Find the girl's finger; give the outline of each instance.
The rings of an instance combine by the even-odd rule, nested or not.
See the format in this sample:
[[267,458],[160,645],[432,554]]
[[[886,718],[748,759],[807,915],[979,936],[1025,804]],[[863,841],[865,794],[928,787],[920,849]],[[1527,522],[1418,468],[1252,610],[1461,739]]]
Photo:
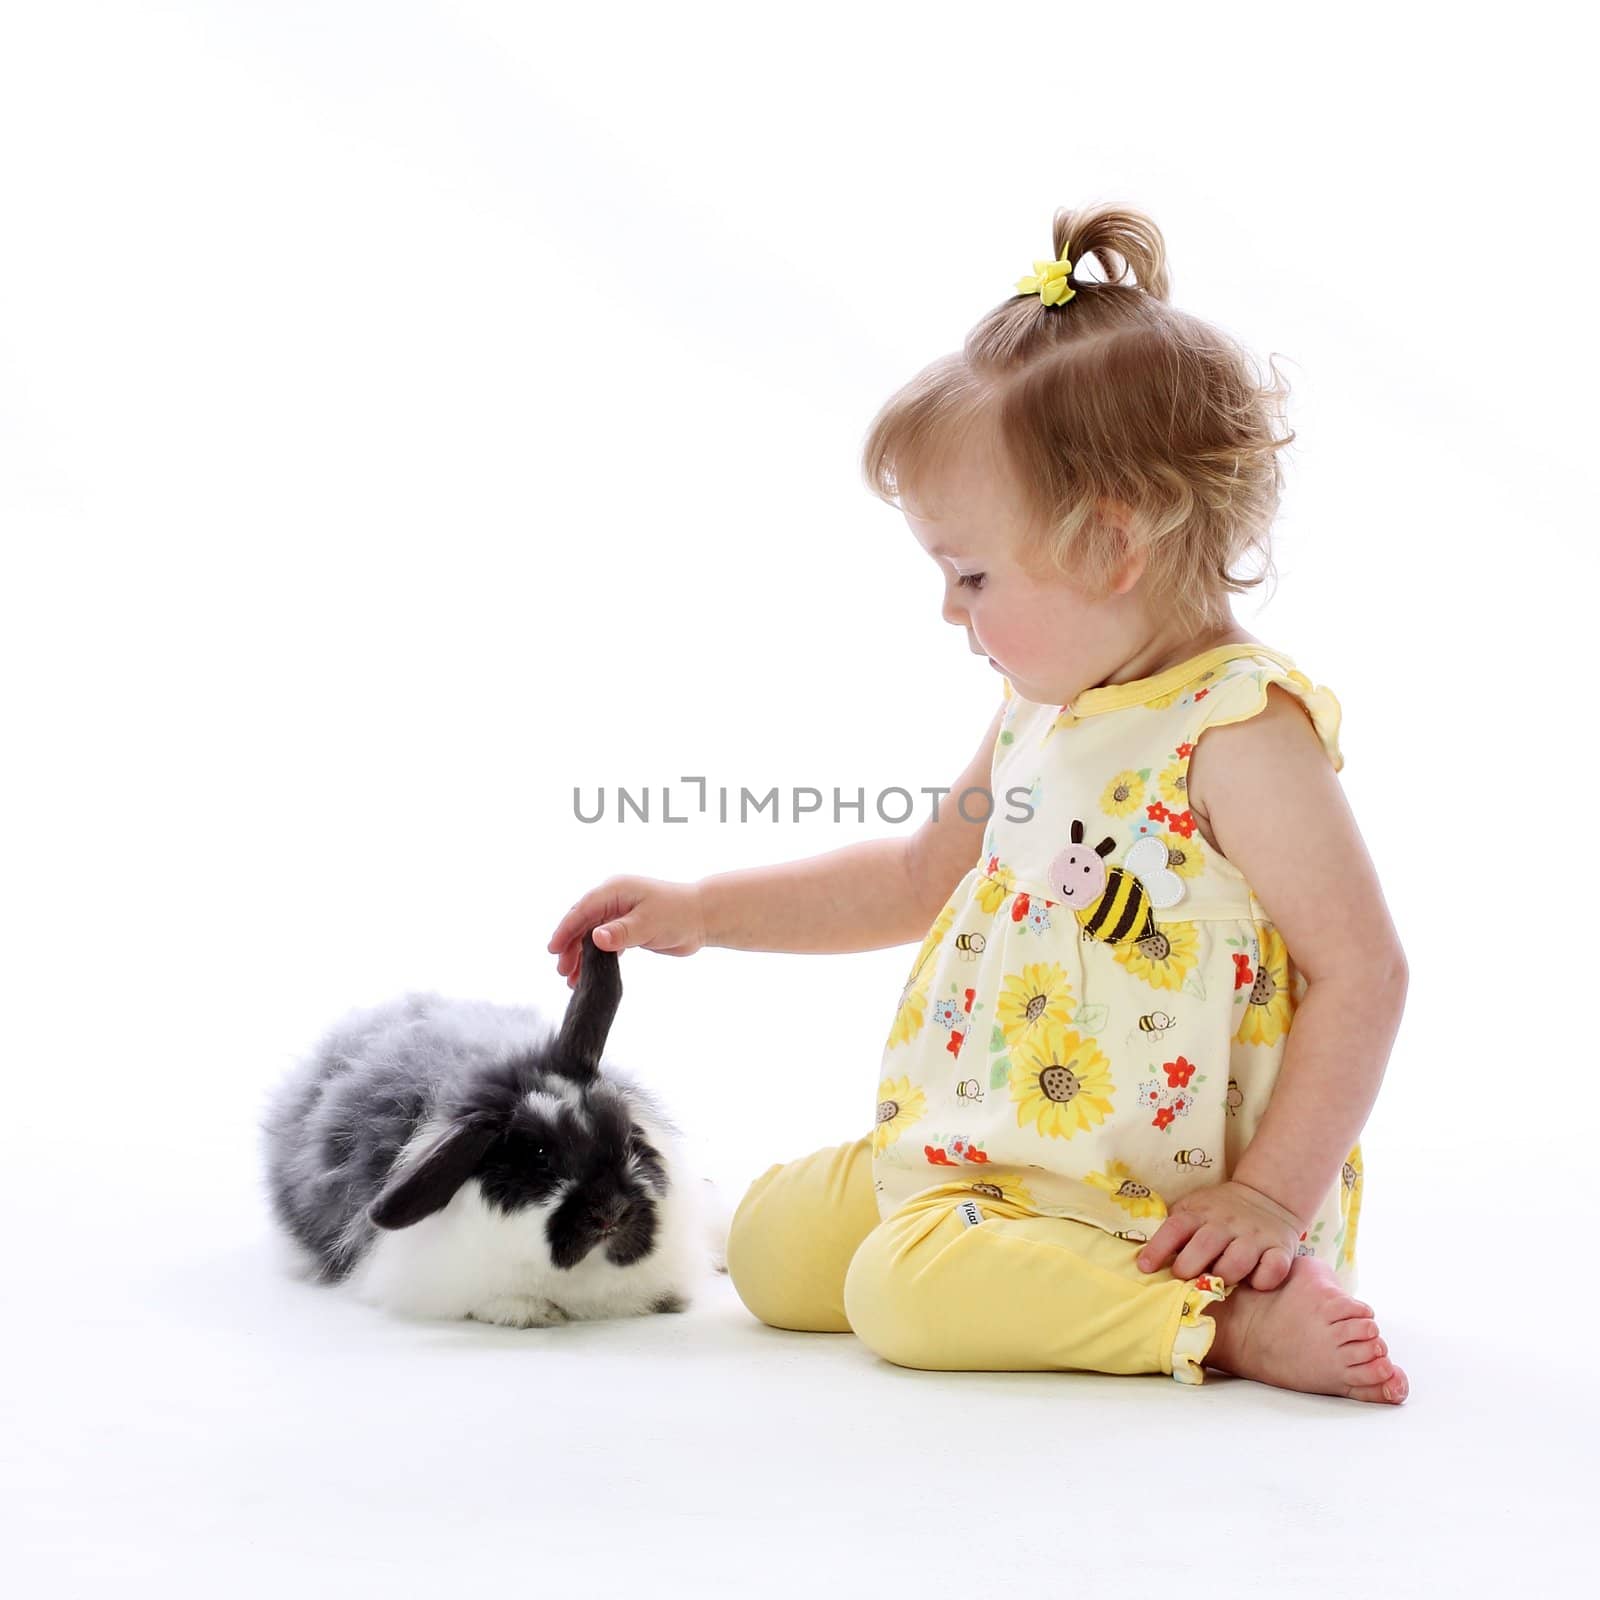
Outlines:
[[1155,1271],[1164,1266],[1202,1225],[1201,1219],[1187,1215],[1169,1215],[1153,1237],[1140,1251],[1137,1262],[1142,1271]]
[[552,935],[547,948],[553,952],[569,944],[579,935],[598,909],[594,902],[594,896],[586,894],[567,911],[558,924]]
[[584,948],[584,940],[580,937],[573,940],[567,950],[568,969],[567,980],[569,988],[575,988],[581,977]]
[[560,952],[557,963],[558,972],[570,976],[581,959],[583,944],[583,938],[581,929],[569,935],[559,948]]
[[1287,1279],[1293,1266],[1293,1256],[1285,1247],[1273,1246],[1264,1250],[1251,1278],[1251,1286],[1263,1290],[1270,1290],[1278,1287]]
[[1203,1225],[1178,1255],[1171,1269],[1174,1277],[1192,1278],[1207,1270],[1211,1264],[1232,1242],[1232,1236],[1224,1229],[1215,1224]]
[[625,916],[599,925],[593,931],[594,942],[598,948],[613,952],[619,952],[640,941],[641,936],[635,919]]
[[1228,1285],[1246,1281],[1256,1269],[1262,1255],[1259,1248],[1241,1236],[1235,1239],[1228,1245],[1211,1270]]

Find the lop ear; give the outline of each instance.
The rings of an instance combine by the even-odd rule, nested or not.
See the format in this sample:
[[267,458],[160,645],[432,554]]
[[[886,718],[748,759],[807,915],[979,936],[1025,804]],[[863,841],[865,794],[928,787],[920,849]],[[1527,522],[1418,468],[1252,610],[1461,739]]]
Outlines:
[[595,1075],[622,993],[618,954],[597,948],[590,933],[585,934],[578,984],[565,1013],[556,1043],[556,1052],[550,1070],[581,1081]]
[[497,1134],[493,1125],[477,1121],[461,1121],[452,1125],[415,1163],[390,1180],[369,1208],[368,1216],[377,1228],[394,1230],[406,1228],[444,1208],[468,1179]]

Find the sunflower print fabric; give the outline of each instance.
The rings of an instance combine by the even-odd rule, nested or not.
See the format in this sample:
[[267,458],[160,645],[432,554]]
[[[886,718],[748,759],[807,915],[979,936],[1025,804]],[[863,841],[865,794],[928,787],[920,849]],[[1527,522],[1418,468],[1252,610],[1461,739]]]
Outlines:
[[[1339,702],[1275,650],[1238,643],[1208,652],[1145,680],[1087,690],[1069,706],[1037,706],[1004,685],[1004,715],[990,782],[997,801],[978,858],[946,900],[909,965],[885,1040],[872,1128],[875,1187],[883,1217],[923,1189],[957,1183],[1044,1215],[1073,1216],[1133,1242],[1148,1239],[1180,1195],[1227,1179],[1267,1105],[1306,982],[1283,939],[1237,869],[1201,835],[1186,796],[1189,760],[1203,731],[1257,714],[1275,683],[1300,700],[1338,771]],[[1297,1246],[1329,1262],[1347,1292],[1355,1288],[1355,1246],[1365,1173],[1357,1144]]]

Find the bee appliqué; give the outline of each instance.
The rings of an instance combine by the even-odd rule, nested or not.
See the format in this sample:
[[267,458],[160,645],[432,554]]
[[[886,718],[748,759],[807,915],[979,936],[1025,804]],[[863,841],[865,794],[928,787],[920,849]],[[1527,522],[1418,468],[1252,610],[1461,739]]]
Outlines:
[[1084,937],[1117,945],[1151,937],[1157,932],[1153,911],[1177,904],[1185,893],[1183,880],[1168,867],[1168,848],[1163,840],[1149,835],[1133,842],[1120,865],[1108,865],[1104,859],[1115,849],[1115,839],[1108,837],[1091,849],[1085,845],[1083,823],[1075,819],[1071,826],[1071,843],[1055,855],[1046,871],[1051,888],[1072,911],[1084,929]]

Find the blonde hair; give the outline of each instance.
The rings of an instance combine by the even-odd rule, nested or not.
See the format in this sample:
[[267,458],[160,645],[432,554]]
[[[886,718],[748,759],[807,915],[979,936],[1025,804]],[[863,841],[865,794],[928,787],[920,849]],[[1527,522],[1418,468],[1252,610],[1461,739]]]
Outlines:
[[[1135,210],[1103,205],[1054,216],[1054,256],[1072,260],[1070,300],[1047,307],[1036,293],[1018,294],[995,307],[968,334],[961,349],[932,363],[888,399],[870,425],[862,451],[862,470],[873,493],[893,505],[910,489],[920,503],[941,459],[973,433],[988,430],[1021,492],[1028,519],[1023,545],[1101,599],[1132,548],[1145,551],[1148,600],[1204,629],[1228,620],[1227,594],[1253,590],[1273,572],[1270,532],[1284,482],[1277,455],[1296,435],[1275,432],[1289,390],[1273,364],[1266,384],[1248,353],[1226,334],[1169,305],[1165,243],[1153,221]],[[1125,538],[1100,502],[1117,502],[1130,512]],[[1262,563],[1253,577],[1235,573],[1234,565],[1254,550]],[[1105,282],[1079,277],[1089,257],[1099,262]]]

